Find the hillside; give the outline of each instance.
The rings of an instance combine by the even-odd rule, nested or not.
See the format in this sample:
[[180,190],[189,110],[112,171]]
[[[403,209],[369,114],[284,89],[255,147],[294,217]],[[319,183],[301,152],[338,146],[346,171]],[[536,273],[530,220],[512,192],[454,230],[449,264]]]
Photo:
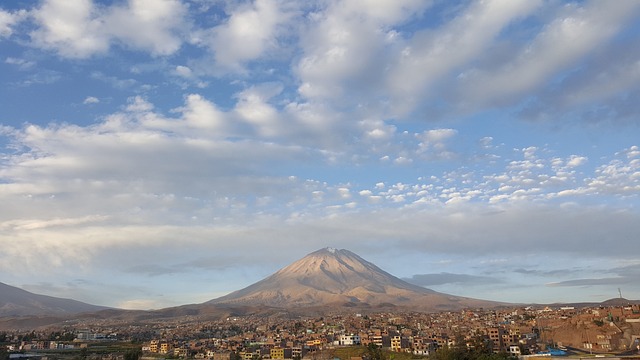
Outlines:
[[0,317],[29,316],[40,316],[45,315],[50,316],[81,313],[98,311],[107,308],[105,307],[93,305],[70,299],[60,298],[36,294],[0,282]]

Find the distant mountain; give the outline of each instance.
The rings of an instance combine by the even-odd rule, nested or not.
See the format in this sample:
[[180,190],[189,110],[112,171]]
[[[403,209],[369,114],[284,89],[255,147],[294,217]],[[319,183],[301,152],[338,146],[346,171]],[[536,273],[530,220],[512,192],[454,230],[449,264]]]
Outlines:
[[74,300],[35,294],[0,282],[0,317],[29,316],[39,316],[48,315],[46,316],[73,314],[77,313],[97,311],[107,309],[106,307],[92,305]]
[[640,303],[640,301],[636,300],[631,300],[624,298],[620,297],[618,298],[612,298],[604,301],[600,303],[600,305],[605,307],[622,306],[626,306]]
[[253,306],[266,306],[282,308],[330,307],[363,308],[373,309],[387,307],[402,308],[421,311],[455,310],[464,308],[495,307],[506,304],[444,294],[406,282],[386,272],[350,251],[326,248],[314,252],[297,261],[266,278],[245,288],[219,298],[211,300],[204,304],[248,305]]
[[640,300],[632,300],[624,298],[613,298],[600,302],[585,302],[563,303],[550,304],[548,305],[565,306],[572,306],[577,308],[594,307],[619,307],[632,305],[636,304],[640,304]]

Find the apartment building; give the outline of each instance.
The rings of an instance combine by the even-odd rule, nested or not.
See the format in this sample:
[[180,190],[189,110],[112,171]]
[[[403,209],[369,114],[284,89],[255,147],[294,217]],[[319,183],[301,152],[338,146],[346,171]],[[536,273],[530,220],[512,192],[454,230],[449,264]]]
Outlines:
[[342,335],[339,337],[338,344],[343,346],[360,345],[361,343],[361,339],[359,335],[355,335],[351,334],[352,335]]
[[285,359],[285,353],[284,348],[275,347],[270,349],[269,350],[270,359]]

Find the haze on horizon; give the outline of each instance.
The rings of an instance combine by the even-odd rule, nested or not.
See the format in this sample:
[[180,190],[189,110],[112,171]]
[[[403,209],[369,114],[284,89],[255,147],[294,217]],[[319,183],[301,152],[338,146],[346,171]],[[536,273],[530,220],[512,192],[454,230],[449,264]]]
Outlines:
[[253,283],[311,252],[328,246],[347,249],[398,277],[443,293],[497,301],[531,303],[601,301],[619,296],[640,300],[638,237],[640,230],[640,2],[632,0],[586,1],[500,0],[474,1],[372,0],[337,1],[235,0],[32,0],[0,3],[0,282],[38,293],[108,306],[145,309],[208,301]]

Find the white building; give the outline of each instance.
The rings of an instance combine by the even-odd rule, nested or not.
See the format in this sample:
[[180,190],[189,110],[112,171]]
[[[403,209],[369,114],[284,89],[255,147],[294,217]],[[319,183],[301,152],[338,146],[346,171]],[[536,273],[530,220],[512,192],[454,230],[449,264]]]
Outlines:
[[341,335],[339,339],[339,345],[347,346],[352,345],[360,345],[361,343],[361,339],[359,335]]
[[515,356],[517,357],[522,355],[520,347],[517,345],[510,345],[509,349],[509,353],[511,356]]

